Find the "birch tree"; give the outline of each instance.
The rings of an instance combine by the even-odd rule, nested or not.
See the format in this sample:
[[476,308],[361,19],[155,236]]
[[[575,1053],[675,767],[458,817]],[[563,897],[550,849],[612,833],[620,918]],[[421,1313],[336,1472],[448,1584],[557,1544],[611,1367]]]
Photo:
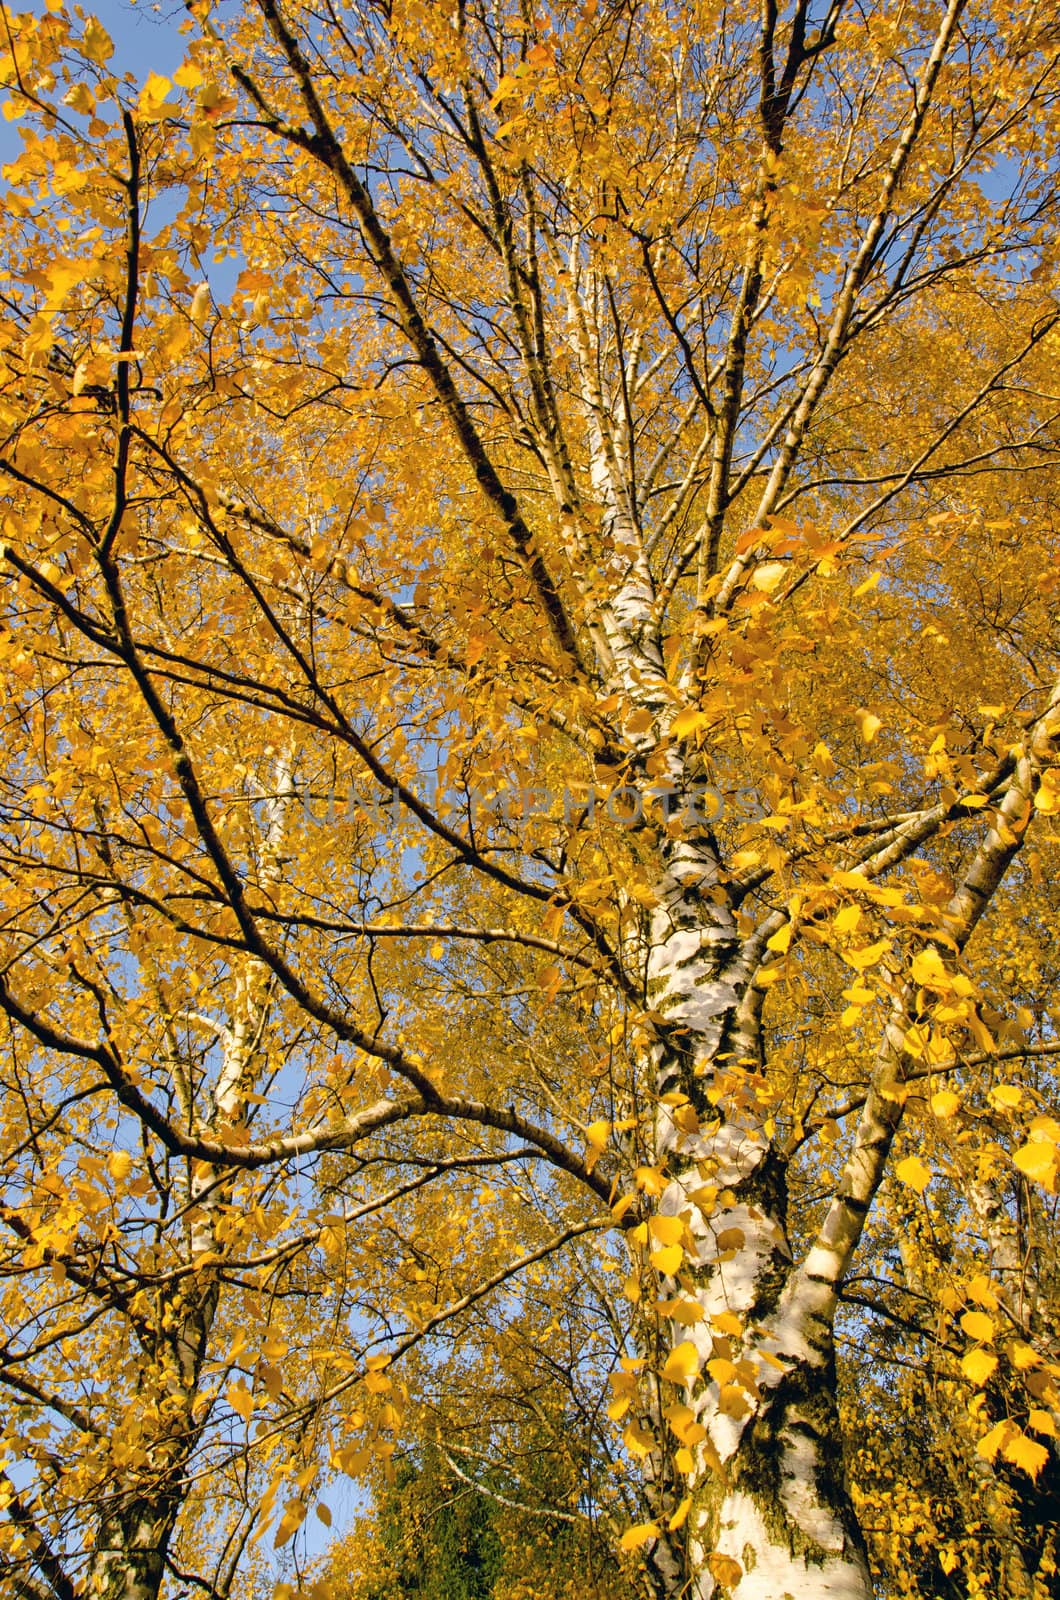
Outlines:
[[[18,1272],[72,1272],[77,1225],[57,1254],[31,1186],[74,1181],[44,1136],[84,1105],[104,1159],[172,1163],[188,1193],[173,1360],[187,1362],[121,1504],[152,1527],[44,1542],[49,1467],[23,1441],[9,1479],[5,1560],[27,1594],[68,1597],[73,1569],[106,1594],[153,1597],[192,1501],[233,1483],[235,1456],[209,1456],[197,1418],[223,1260],[248,1216],[270,1234],[303,1213],[315,1263],[297,1294],[322,1293],[321,1260],[342,1265],[325,1336],[307,1314],[304,1371],[235,1390],[260,1484],[254,1517],[286,1549],[326,1476],[388,1458],[426,1370],[445,1375],[445,1337],[459,1328],[488,1388],[520,1320],[546,1352],[559,1324],[529,1308],[586,1292],[585,1370],[609,1381],[614,1471],[629,1505],[622,1545],[652,1596],[869,1600],[875,1582],[851,1490],[858,1407],[839,1408],[839,1382],[901,1290],[918,1297],[921,1333],[950,1340],[952,1409],[1001,1498],[1056,1494],[1059,1364],[1037,1265],[1058,1189],[1055,974],[1046,956],[1060,794],[1057,609],[1057,14],[1054,6],[775,4],[496,0],[194,3],[187,61],[173,79],[117,80],[107,30],[56,5],[43,17],[8,18],[7,115],[27,130],[8,177],[3,409],[6,725],[2,1000],[8,1019],[6,1227],[30,1245]],[[1011,1594],[1047,1594],[1056,1545],[1023,1539],[1015,1515]],[[943,1220],[960,1245],[941,1263],[922,1247]],[[36,1333],[17,1348],[25,1384],[46,1354]],[[108,1527],[98,1482],[68,1492]],[[41,1403],[73,1418],[60,1371]],[[941,1576],[971,1596],[955,1542]],[[80,1265],[87,1306],[113,1274]],[[884,1240],[883,1288],[857,1292]],[[224,1016],[197,999],[204,983],[224,991]],[[127,1249],[128,1214],[97,1248]]]

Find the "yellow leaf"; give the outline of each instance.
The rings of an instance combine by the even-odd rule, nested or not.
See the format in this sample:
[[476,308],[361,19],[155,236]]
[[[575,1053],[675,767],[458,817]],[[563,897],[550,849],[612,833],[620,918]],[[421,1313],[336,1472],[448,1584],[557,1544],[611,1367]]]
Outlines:
[[230,1385],[226,1392],[226,1397],[233,1410],[240,1416],[245,1423],[249,1423],[253,1415],[254,1405],[253,1398],[242,1379],[236,1383]]
[[839,870],[831,874],[829,881],[831,886],[865,892],[871,891],[874,887],[870,880],[862,873],[854,871]]
[[185,63],[174,72],[173,82],[179,87],[191,90],[200,86],[203,81],[203,76],[200,70],[194,65],[190,63]]
[[692,1505],[692,1496],[684,1496],[668,1522],[668,1530],[672,1532],[680,1528],[686,1520]]
[[650,1259],[653,1266],[661,1273],[673,1277],[679,1270],[684,1257],[682,1245],[676,1244],[659,1247],[650,1253]]
[[833,920],[833,926],[838,933],[845,933],[854,931],[860,922],[862,914],[861,910],[857,905],[849,904],[840,909],[836,914]]
[[705,1319],[705,1314],[701,1306],[694,1301],[681,1298],[659,1304],[661,1311],[665,1305],[665,1314],[673,1320],[684,1326],[691,1326]]
[[94,114],[96,107],[95,99],[89,86],[83,83],[77,83],[63,97],[63,103],[83,115],[90,115]]
[[882,725],[881,719],[866,709],[859,709],[855,714],[856,719],[862,740],[867,744],[872,742]]
[[704,712],[690,708],[686,708],[676,714],[670,725],[670,733],[673,738],[683,740],[695,733],[709,728],[712,720]]
[[1002,1453],[1006,1460],[1036,1479],[1049,1459],[1049,1450],[1018,1430],[1013,1433],[1002,1445]]
[[988,1098],[995,1109],[1004,1110],[1017,1110],[1023,1102],[1023,1093],[1019,1085],[1001,1084],[993,1087],[989,1092]]
[[960,1105],[959,1095],[950,1090],[943,1090],[935,1093],[930,1100],[930,1107],[934,1115],[940,1119],[947,1119],[955,1115]]
[[932,1175],[930,1170],[918,1156],[910,1156],[898,1164],[895,1170],[895,1174],[902,1183],[913,1189],[919,1194],[923,1193],[930,1181]]
[[209,310],[211,298],[211,292],[208,284],[204,282],[198,285],[194,292],[189,311],[190,321],[197,326],[203,322]]
[[712,1327],[719,1333],[739,1337],[743,1331],[743,1326],[738,1316],[732,1312],[727,1310],[719,1313],[712,1314],[710,1319]]
[[132,1157],[127,1151],[114,1151],[107,1157],[107,1167],[112,1177],[119,1181],[124,1180],[132,1170],[133,1162]]
[[1034,796],[1034,807],[1046,815],[1053,815],[1060,812],[1060,770],[1051,769],[1043,774],[1041,784]]
[[366,1472],[372,1462],[372,1455],[370,1450],[363,1448],[358,1449],[352,1446],[345,1446],[334,1452],[331,1463],[348,1476],[357,1477]]
[[740,1563],[732,1557],[720,1552],[714,1551],[707,1556],[707,1564],[711,1573],[718,1584],[724,1588],[734,1588],[743,1577],[743,1569]]
[[506,74],[499,78],[492,97],[490,103],[493,108],[500,104],[503,100],[518,92],[520,87],[519,81],[514,75]]
[[944,1573],[948,1576],[955,1570],[958,1564],[958,1557],[953,1551],[947,1549],[939,1553],[939,1562]]
[[699,1357],[695,1344],[690,1340],[683,1340],[671,1350],[662,1369],[663,1378],[675,1383],[686,1383],[697,1374],[699,1369]]
[[1053,1438],[1060,1437],[1056,1423],[1051,1412],[1042,1408],[1035,1407],[1030,1409],[1028,1419],[1028,1425],[1037,1432]]
[[695,1415],[689,1406],[681,1403],[674,1403],[665,1409],[664,1416],[671,1430],[684,1447],[692,1450],[706,1439],[706,1428],[696,1420]]
[[330,1528],[333,1520],[331,1511],[326,1504],[319,1502],[315,1507],[315,1513],[317,1517],[325,1527]]
[[660,1532],[658,1525],[654,1521],[632,1526],[624,1532],[619,1541],[619,1546],[623,1551],[630,1552],[639,1548],[650,1540],[658,1537]]
[[967,1295],[969,1299],[987,1311],[997,1310],[999,1304],[998,1297],[988,1277],[981,1273],[976,1275],[967,1283]]
[[707,1370],[711,1376],[719,1385],[730,1382],[736,1377],[737,1369],[735,1364],[726,1357],[715,1357],[707,1362]]
[[996,1425],[985,1435],[978,1440],[976,1447],[977,1453],[988,1461],[992,1461],[1005,1441],[1015,1430],[1013,1424],[1006,1419]]
[[275,1534],[273,1543],[275,1548],[280,1548],[289,1541],[301,1526],[305,1518],[307,1508],[303,1501],[296,1499],[291,1499],[286,1505]]
[[948,989],[951,983],[939,952],[934,946],[928,946],[917,953],[911,964],[911,973],[913,981],[919,985],[926,985],[941,989]]
[[586,1167],[590,1172],[604,1152],[604,1148],[612,1127],[606,1119],[599,1122],[591,1122],[584,1132],[589,1145],[586,1155]]
[[1036,1139],[1018,1149],[1013,1156],[1014,1163],[1019,1170],[1052,1193],[1056,1192],[1057,1162],[1057,1149],[1050,1141]]
[[725,1414],[738,1419],[748,1414],[752,1409],[752,1403],[743,1388],[737,1384],[725,1384],[720,1387],[718,1404],[721,1411]]
[[981,1349],[974,1349],[965,1354],[960,1363],[962,1372],[969,1382],[979,1387],[984,1387],[998,1366],[997,1357]]
[[150,119],[158,116],[172,87],[171,80],[151,71],[144,85],[139,98],[138,109],[140,116]]
[[562,982],[562,975],[558,966],[554,964],[546,964],[541,967],[537,973],[537,985],[550,1000],[554,998]]
[[968,1311],[960,1319],[960,1325],[969,1338],[982,1342],[992,1342],[995,1332],[995,1326],[992,1318],[982,1311]]
[[791,922],[785,924],[767,940],[766,947],[770,950],[781,954],[786,953],[790,946],[793,931]]
[[813,753],[813,760],[820,774],[827,779],[834,777],[837,770],[835,762],[827,745],[823,742],[819,742],[815,747]]
[[674,1453],[674,1465],[680,1473],[687,1476],[692,1474],[695,1469],[695,1462],[691,1450],[682,1444]]
[[678,1243],[684,1237],[684,1224],[680,1218],[670,1215],[656,1215],[651,1218],[649,1222],[650,1231],[657,1242],[666,1245]]
[[844,952],[844,960],[857,970],[861,971],[877,963],[890,948],[891,940],[884,938],[860,949]]
[[656,1447],[656,1442],[653,1436],[637,1422],[631,1422],[627,1427],[623,1435],[623,1442],[628,1452],[637,1459],[642,1459],[648,1456]]
[[111,38],[98,20],[91,16],[86,20],[82,44],[83,52],[89,59],[98,64],[105,63],[113,53],[114,47]]
[[777,561],[762,564],[756,567],[751,576],[751,582],[754,588],[765,593],[772,593],[779,585],[783,579],[788,569],[785,563]]
[[658,1167],[642,1165],[635,1168],[634,1179],[637,1188],[649,1195],[656,1197],[662,1193],[666,1186],[667,1180],[665,1175]]

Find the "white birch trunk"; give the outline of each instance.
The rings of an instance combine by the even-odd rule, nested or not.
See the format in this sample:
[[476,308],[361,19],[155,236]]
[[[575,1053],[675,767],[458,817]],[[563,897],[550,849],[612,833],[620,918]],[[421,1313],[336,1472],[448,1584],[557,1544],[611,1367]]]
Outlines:
[[[691,1417],[679,1425],[694,1465],[688,1474],[676,1471],[666,1399],[652,1419],[657,1437],[668,1441],[644,1463],[648,1500],[661,1535],[644,1548],[650,1582],[662,1599],[729,1595],[736,1600],[871,1600],[873,1592],[862,1539],[845,1487],[837,1411],[832,1322],[836,1300],[834,1277],[818,1282],[813,1256],[801,1271],[794,1266],[787,1236],[785,1172],[753,1103],[722,1096],[720,1120],[709,1095],[728,1066],[761,1066],[753,965],[747,963],[733,911],[716,892],[722,877],[709,823],[690,820],[677,837],[661,829],[657,904],[635,960],[647,977],[648,1003],[659,1020],[659,1043],[648,1066],[656,1099],[653,1164],[666,1177],[658,1214],[683,1217],[686,1227],[681,1281],[667,1280],[662,1293],[697,1303],[700,1321],[671,1326],[671,1344],[694,1343],[700,1370],[683,1397]],[[601,389],[588,316],[572,273],[569,305],[591,451],[591,474],[615,581],[601,620],[613,685],[652,715],[653,729],[631,742],[647,757],[666,740],[675,709],[657,634],[653,587],[619,461],[622,434]],[[686,810],[695,781],[675,744],[668,747],[664,771],[674,814]],[[667,1532],[667,1522],[687,1496],[692,1508],[679,1530]],[[646,795],[660,784],[658,761],[639,775]],[[711,1320],[737,1316],[741,1335]],[[645,1354],[650,1349],[655,1324],[645,1321]]]
[[659,1095],[686,1094],[701,1126],[697,1133],[686,1109],[675,1118],[664,1104],[657,1117],[655,1163],[670,1178],[658,1204],[661,1215],[681,1216],[686,1226],[686,1255],[678,1280],[667,1282],[663,1293],[697,1304],[702,1317],[690,1327],[675,1322],[670,1339],[694,1344],[700,1371],[686,1386],[684,1402],[695,1421],[679,1418],[679,1435],[691,1448],[692,1472],[655,1477],[661,1492],[654,1516],[663,1528],[684,1496],[691,1497],[691,1511],[678,1535],[665,1534],[648,1554],[660,1595],[731,1596],[736,1600],[870,1600],[873,1593],[862,1539],[845,1487],[837,1410],[833,1331],[836,1283],[818,1244],[801,1266],[794,1265],[787,1237],[785,1171],[752,1105],[731,1107],[719,1123],[707,1095],[718,1070],[753,1051],[739,989],[747,984],[726,919],[705,922],[704,904],[680,904],[689,922],[698,911],[699,926],[680,927],[652,949],[652,1006],[688,1032],[691,1049],[661,1052],[656,1068]]

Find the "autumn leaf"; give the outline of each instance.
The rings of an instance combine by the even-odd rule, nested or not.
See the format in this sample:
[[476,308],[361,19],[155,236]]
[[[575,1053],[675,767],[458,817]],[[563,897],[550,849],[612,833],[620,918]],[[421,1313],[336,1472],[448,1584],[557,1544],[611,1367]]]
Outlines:
[[968,1311],[960,1319],[960,1325],[968,1337],[983,1342],[991,1342],[995,1334],[995,1325],[992,1318],[981,1311]]
[[152,121],[165,114],[164,103],[172,87],[172,82],[167,78],[152,71],[147,78],[141,91],[138,107],[138,112],[141,120]]
[[692,1496],[684,1496],[667,1522],[668,1531],[674,1532],[684,1525],[692,1506]]
[[636,1459],[643,1459],[652,1453],[656,1446],[656,1442],[653,1436],[641,1425],[635,1422],[630,1422],[623,1434],[623,1443],[627,1451]]
[[133,1163],[132,1157],[127,1151],[114,1151],[107,1157],[107,1168],[113,1178],[118,1181],[124,1181],[132,1171]]
[[717,1583],[724,1588],[733,1588],[740,1583],[745,1570],[736,1559],[720,1552],[714,1551],[708,1554],[707,1565]]
[[860,972],[878,963],[890,949],[891,941],[885,938],[855,950],[844,951],[844,958],[849,964]]
[[676,713],[670,724],[670,733],[673,738],[682,740],[687,739],[699,732],[709,730],[711,719],[704,712],[689,708]]
[[676,1383],[685,1383],[691,1380],[699,1371],[699,1357],[695,1344],[689,1339],[680,1342],[670,1351],[662,1368],[662,1376],[669,1381]]
[[987,1383],[997,1368],[998,1362],[996,1357],[980,1349],[975,1349],[964,1355],[961,1360],[961,1370],[970,1383],[982,1388]]
[[858,728],[861,738],[865,744],[869,744],[874,740],[882,725],[882,719],[873,713],[865,709],[861,709],[856,714]]
[[1014,1164],[1023,1174],[1053,1193],[1057,1192],[1057,1174],[1060,1158],[1056,1144],[1047,1138],[1037,1138],[1020,1147],[1013,1155]]
[[87,58],[92,61],[101,64],[109,60],[114,51],[113,43],[103,26],[94,16],[89,16],[85,23],[82,42],[82,47]]
[[229,1403],[245,1423],[249,1424],[253,1416],[254,1404],[253,1397],[243,1381],[239,1379],[238,1383],[231,1384],[226,1391],[226,1397]]
[[683,1239],[685,1232],[685,1226],[680,1217],[669,1215],[654,1215],[649,1222],[649,1229],[652,1236],[660,1245],[673,1245],[678,1243]]
[[945,991],[950,987],[950,980],[939,952],[934,946],[927,946],[916,954],[911,965],[911,976],[915,983],[929,986]]
[[1049,1459],[1049,1450],[1026,1436],[1022,1431],[1017,1430],[1008,1436],[1002,1445],[1002,1453],[1005,1459],[1036,1480]]
[[276,1529],[273,1540],[274,1548],[281,1548],[288,1543],[304,1522],[307,1511],[305,1503],[298,1499],[291,1499],[287,1503]]
[[628,1552],[635,1551],[651,1540],[659,1537],[661,1528],[654,1522],[647,1522],[631,1526],[620,1536],[619,1545],[622,1550]]
[[685,1255],[682,1246],[675,1244],[660,1247],[650,1252],[650,1260],[660,1273],[670,1276],[675,1276],[680,1268]]
[[787,568],[783,562],[775,561],[760,564],[753,569],[751,576],[751,582],[754,588],[766,594],[771,594],[784,579]]
[[931,1171],[919,1157],[914,1155],[906,1158],[895,1167],[895,1174],[902,1183],[915,1190],[917,1194],[922,1194],[930,1182],[932,1177]]

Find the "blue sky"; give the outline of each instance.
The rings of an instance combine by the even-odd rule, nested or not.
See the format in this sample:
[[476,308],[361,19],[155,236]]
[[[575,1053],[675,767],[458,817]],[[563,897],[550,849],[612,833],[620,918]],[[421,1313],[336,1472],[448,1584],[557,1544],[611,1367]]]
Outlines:
[[[177,0],[109,0],[97,0],[85,7],[86,13],[95,15],[104,26],[114,42],[115,52],[112,65],[123,71],[130,71],[142,81],[151,70],[170,76],[182,60],[187,40],[179,31],[181,23],[189,18],[186,8]],[[36,10],[40,6],[31,4],[27,9]]]

